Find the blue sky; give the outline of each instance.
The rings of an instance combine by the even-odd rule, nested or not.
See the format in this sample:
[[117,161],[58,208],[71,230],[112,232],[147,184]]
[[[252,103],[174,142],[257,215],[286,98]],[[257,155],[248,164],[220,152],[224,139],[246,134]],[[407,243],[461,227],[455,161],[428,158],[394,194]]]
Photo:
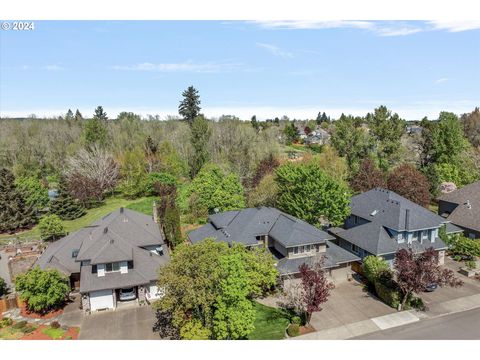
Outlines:
[[103,105],[109,115],[114,116],[121,111],[131,111],[143,114],[176,115],[181,92],[191,84],[200,90],[203,112],[208,116],[233,114],[246,119],[255,114],[260,118],[287,115],[292,118],[314,118],[319,110],[335,117],[342,112],[362,115],[383,103],[406,119],[420,118],[426,115],[434,119],[442,109],[462,114],[480,105],[480,24],[476,22],[406,22],[340,21],[332,22],[280,21],[254,22],[224,21],[36,21],[34,31],[0,31],[0,115],[24,116],[33,113],[39,115],[58,115],[77,108],[86,116],[90,116],[97,105]]

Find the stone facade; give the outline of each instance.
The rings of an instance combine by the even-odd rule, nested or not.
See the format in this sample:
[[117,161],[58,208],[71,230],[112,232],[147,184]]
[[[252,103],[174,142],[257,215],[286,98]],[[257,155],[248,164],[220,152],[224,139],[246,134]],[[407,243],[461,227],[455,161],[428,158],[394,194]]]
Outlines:
[[81,297],[81,302],[82,308],[84,312],[90,312],[90,303],[89,294],[82,294]]

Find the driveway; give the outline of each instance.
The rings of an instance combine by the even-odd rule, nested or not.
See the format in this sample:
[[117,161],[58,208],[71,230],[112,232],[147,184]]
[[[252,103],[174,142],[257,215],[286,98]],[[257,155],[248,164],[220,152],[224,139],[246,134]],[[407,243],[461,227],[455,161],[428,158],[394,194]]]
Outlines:
[[324,305],[322,311],[316,312],[312,315],[311,324],[318,330],[324,330],[362,321],[372,318],[394,313],[398,311],[396,311],[368,293],[363,291],[363,285],[355,280],[350,282],[346,282],[336,285],[328,300]]
[[150,306],[136,307],[119,309],[112,311],[94,313],[90,315],[84,316],[81,326],[79,335],[79,339],[86,340],[139,340],[160,339],[159,334],[152,331],[155,320],[155,314]]
[[8,266],[8,256],[3,250],[1,251],[0,252],[0,277],[4,279],[7,284],[8,287],[11,287],[10,274]]
[[446,267],[454,271],[456,277],[463,281],[464,285],[458,288],[445,287],[443,288],[438,288],[433,292],[429,293],[425,292],[419,295],[430,310],[434,309],[435,305],[444,302],[473,295],[480,294],[480,281],[470,278],[458,273],[460,267],[464,266],[463,263],[456,262],[450,258],[445,258],[445,267]]

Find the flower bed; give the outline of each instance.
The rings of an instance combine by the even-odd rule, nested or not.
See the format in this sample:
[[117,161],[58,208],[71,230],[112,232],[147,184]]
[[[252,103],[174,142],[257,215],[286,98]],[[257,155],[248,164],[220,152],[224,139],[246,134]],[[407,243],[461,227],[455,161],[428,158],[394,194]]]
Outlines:
[[45,314],[40,314],[28,311],[27,307],[26,309],[26,304],[22,301],[21,300],[20,309],[20,315],[24,317],[38,319],[51,319],[60,315],[63,313],[63,309],[61,309],[49,312]]

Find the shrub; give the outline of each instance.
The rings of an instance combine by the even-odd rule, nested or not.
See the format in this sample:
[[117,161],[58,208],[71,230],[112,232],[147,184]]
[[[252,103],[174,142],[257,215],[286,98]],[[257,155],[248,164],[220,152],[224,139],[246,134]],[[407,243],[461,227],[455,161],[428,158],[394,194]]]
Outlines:
[[409,301],[408,303],[410,307],[421,311],[425,311],[426,309],[426,307],[423,301],[420,297],[412,297]]
[[66,234],[65,229],[59,216],[54,214],[53,214],[42,217],[38,225],[40,232],[40,236],[42,240],[55,240],[62,236]]
[[6,283],[4,279],[0,277],[0,297],[2,297],[5,293],[6,295],[7,290],[7,286]]
[[472,269],[470,270],[476,269],[476,262],[473,260],[468,260],[470,261],[466,261],[465,263],[468,269]]
[[54,328],[52,329],[56,329],[60,328],[61,325],[60,324],[58,321],[53,321],[50,325],[50,327]]
[[300,335],[300,328],[298,324],[293,324],[293,323],[288,326],[287,331],[288,336],[293,337]]
[[13,321],[12,319],[8,318],[3,318],[0,322],[0,328],[5,327],[12,325]]
[[166,172],[152,172],[147,175],[146,188],[146,194],[150,196],[156,195],[155,183],[159,183],[169,185],[177,185],[177,181],[175,177],[171,174]]
[[14,329],[22,329],[26,327],[27,325],[27,321],[20,321],[16,323],[11,327]]
[[363,268],[365,276],[369,282],[374,283],[378,276],[381,272],[389,269],[389,265],[383,258],[371,255],[366,257],[363,261]]
[[32,326],[27,326],[23,328],[22,331],[23,333],[28,334],[34,331],[35,329],[36,331],[36,327]]
[[375,291],[378,297],[385,303],[390,306],[397,309],[400,303],[401,296],[397,286],[393,278],[393,273],[389,270],[385,270],[380,272],[374,282],[375,287]]
[[300,317],[298,316],[293,316],[291,320],[291,322],[292,324],[301,325],[302,321]]

